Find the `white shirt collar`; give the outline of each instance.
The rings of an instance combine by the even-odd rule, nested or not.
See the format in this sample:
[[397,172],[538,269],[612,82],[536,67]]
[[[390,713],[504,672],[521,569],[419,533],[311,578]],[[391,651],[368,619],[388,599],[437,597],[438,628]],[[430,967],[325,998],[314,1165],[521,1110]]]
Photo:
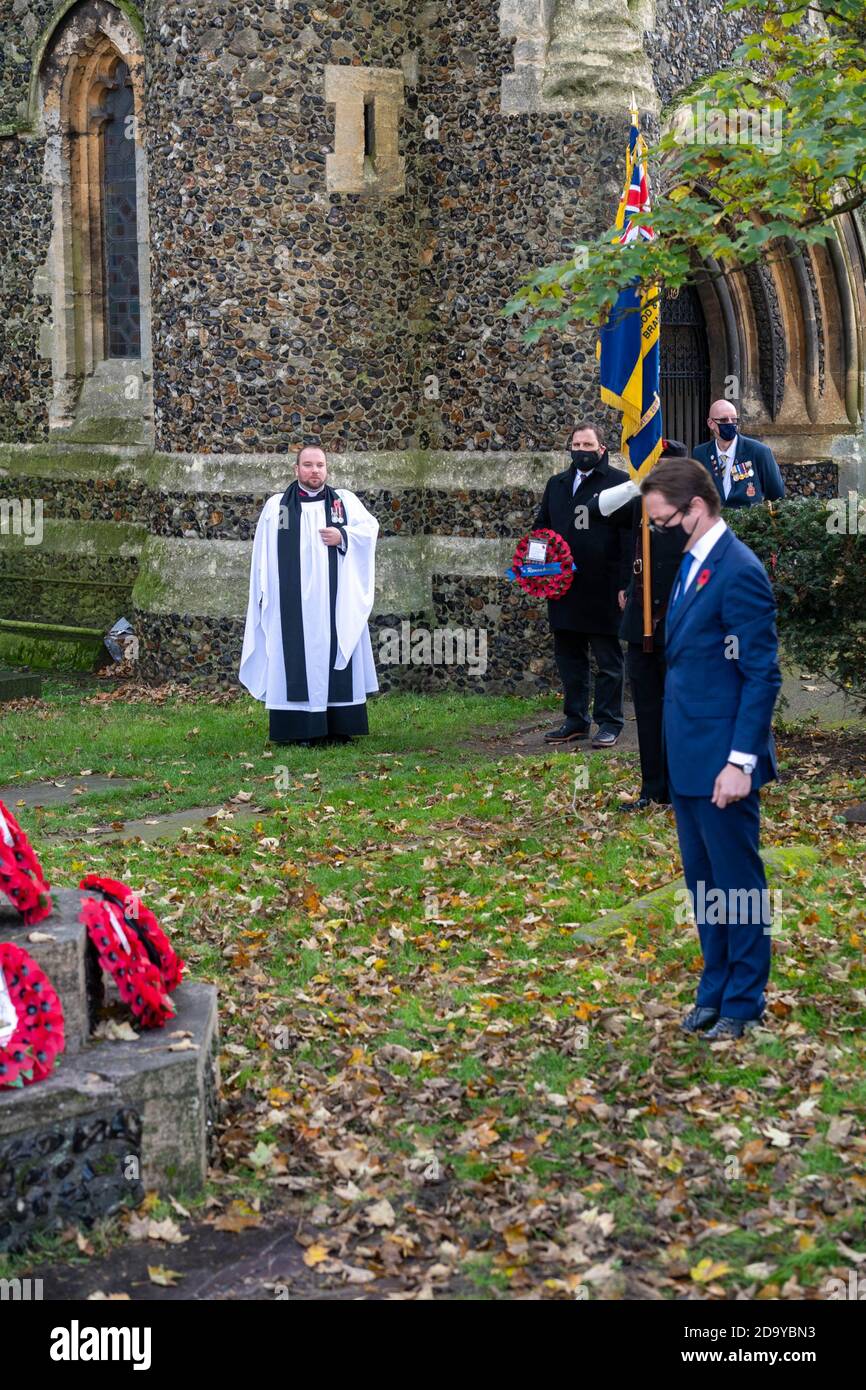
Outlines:
[[717,453],[727,460],[736,449],[739,435],[736,435],[733,440],[728,442],[724,441],[719,438],[716,439],[716,445]]
[[720,517],[715,524],[699,539],[688,553],[696,564],[703,562],[728,528],[724,520]]

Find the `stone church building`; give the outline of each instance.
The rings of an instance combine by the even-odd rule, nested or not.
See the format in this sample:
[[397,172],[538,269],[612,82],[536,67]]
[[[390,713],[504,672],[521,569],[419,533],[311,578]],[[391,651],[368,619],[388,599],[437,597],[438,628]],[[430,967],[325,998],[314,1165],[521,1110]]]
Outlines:
[[[356,0],[0,0],[0,503],[42,499],[45,531],[38,546],[8,532],[0,536],[0,658],[86,662],[116,617],[134,622],[144,674],[231,678],[239,658],[251,540],[263,498],[287,486],[297,444],[318,441],[332,454],[332,480],[355,488],[382,523],[375,623],[487,629],[487,688],[530,691],[550,673],[544,616],[501,578],[548,475],[563,467],[570,422],[587,415],[618,436],[600,402],[592,334],[523,343],[521,324],[499,313],[524,276],[610,225],[620,193],[631,91],[650,133],[689,83],[724,66],[749,19],[724,14],[722,0]],[[847,217],[828,246],[664,298],[662,341],[664,430],[692,445],[705,436],[706,407],[735,379],[744,430],[772,444],[791,494],[865,491],[863,412],[866,235]],[[394,682],[478,687],[471,669],[383,671]]]

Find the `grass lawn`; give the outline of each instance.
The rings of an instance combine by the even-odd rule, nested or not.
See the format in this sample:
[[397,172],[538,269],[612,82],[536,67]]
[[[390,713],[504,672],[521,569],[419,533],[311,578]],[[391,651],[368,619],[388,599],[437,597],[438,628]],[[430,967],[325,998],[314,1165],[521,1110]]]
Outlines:
[[[250,699],[120,691],[49,681],[44,701],[2,712],[0,784],[51,778],[80,788],[70,805],[18,811],[53,883],[71,885],[87,870],[102,870],[142,891],[197,977],[219,985],[224,1111],[220,1166],[191,1211],[236,1214],[239,1227],[295,1212],[308,1266],[322,1282],[432,1288],[438,1296],[653,1297],[816,1297],[865,1250],[866,831],[841,820],[840,808],[866,795],[865,770],[839,752],[863,731],[782,739],[784,780],[764,795],[765,844],[818,846],[820,860],[775,875],[783,921],[775,946],[767,1025],[740,1043],[711,1047],[679,1036],[675,1023],[693,998],[699,959],[694,930],[664,904],[625,921],[604,914],[678,877],[674,823],[667,813],[625,818],[617,799],[636,790],[634,753],[516,755],[478,744],[479,728],[509,729],[556,713],[551,699],[385,696],[371,703],[371,736],[350,746],[320,750],[268,748],[265,712]],[[88,828],[210,805],[261,810],[249,821],[215,820],[166,845],[86,844]],[[121,1217],[88,1234],[96,1253],[124,1235]],[[134,778],[132,787],[87,792],[88,774]],[[159,1216],[173,1210],[155,1196],[145,1204]],[[27,1268],[20,1256],[0,1269]]]

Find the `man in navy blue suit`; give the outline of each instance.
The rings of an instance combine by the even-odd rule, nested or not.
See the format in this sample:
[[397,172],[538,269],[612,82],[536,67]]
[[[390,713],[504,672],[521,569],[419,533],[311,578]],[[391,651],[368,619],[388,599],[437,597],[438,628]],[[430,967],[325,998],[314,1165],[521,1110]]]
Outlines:
[[765,874],[759,851],[759,788],[777,775],[771,719],[780,684],[774,599],[767,573],[754,553],[734,536],[720,516],[722,500],[705,466],[690,458],[661,462],[641,484],[651,526],[682,537],[683,557],[667,609],[664,732],[666,760],[686,883],[695,913],[705,963],[695,1004],[680,1025],[689,1033],[700,1033],[710,1040],[737,1038],[762,1015],[770,962],[770,918]]
[[724,506],[738,508],[784,498],[785,488],[778,465],[770,448],[756,439],[740,434],[736,407],[730,401],[718,400],[711,406],[707,423],[713,437],[709,442],[695,447],[694,456],[709,472],[716,484]]

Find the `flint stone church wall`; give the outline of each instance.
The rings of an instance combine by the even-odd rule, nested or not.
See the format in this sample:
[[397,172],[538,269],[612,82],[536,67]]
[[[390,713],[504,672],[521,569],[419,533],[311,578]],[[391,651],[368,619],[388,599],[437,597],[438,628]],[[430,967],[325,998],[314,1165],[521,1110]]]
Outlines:
[[[2,0],[0,11],[0,188],[0,496],[37,496],[71,543],[65,566],[56,540],[54,574],[21,549],[1,562],[17,576],[0,612],[37,621],[102,622],[106,606],[134,608],[146,672],[229,679],[238,661],[244,567],[260,503],[289,480],[289,457],[301,441],[319,442],[337,456],[333,479],[355,488],[381,521],[383,575],[374,621],[457,622],[483,611],[492,623],[488,681],[503,689],[543,686],[553,677],[544,623],[501,578],[515,540],[528,525],[546,476],[564,466],[563,441],[573,419],[589,415],[616,436],[614,419],[599,404],[593,334],[551,336],[531,348],[499,310],[527,274],[608,225],[620,193],[628,94],[617,85],[628,65],[617,50],[587,90],[581,60],[603,33],[626,34],[631,78],[644,93],[651,130],[662,105],[699,76],[725,65],[748,19],[724,14],[722,0],[429,0],[216,3],[212,0],[118,4],[140,35],[145,77],[141,139],[147,159],[153,411],[146,448],[114,450],[93,425],[74,445],[48,424],[53,334],[50,306],[51,189],[45,181],[45,141],[29,87],[54,15],[73,23],[89,6],[40,0]],[[860,445],[830,411],[811,424],[797,405],[785,419],[758,421],[783,463],[790,491],[834,496],[861,467]],[[398,134],[382,183],[354,192],[344,117],[354,84],[367,69],[377,69],[378,98]],[[72,535],[96,521],[142,532],[132,549],[126,536],[88,551]],[[465,671],[427,674],[427,688],[473,678]],[[392,675],[407,684],[424,679],[415,668]]]

